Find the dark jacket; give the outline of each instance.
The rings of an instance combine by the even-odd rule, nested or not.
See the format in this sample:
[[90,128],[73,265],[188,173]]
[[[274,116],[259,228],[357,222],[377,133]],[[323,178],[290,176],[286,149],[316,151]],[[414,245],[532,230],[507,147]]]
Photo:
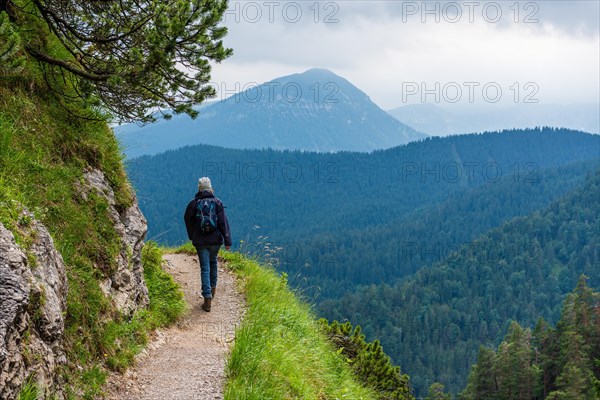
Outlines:
[[[232,243],[230,230],[223,203],[210,191],[204,190],[198,192],[195,196],[194,200],[190,201],[187,207],[184,215],[184,219],[187,231],[188,237],[192,242],[195,247],[218,245],[232,246]],[[206,198],[215,198],[218,219],[217,230],[203,235],[196,227],[196,204],[197,200]]]

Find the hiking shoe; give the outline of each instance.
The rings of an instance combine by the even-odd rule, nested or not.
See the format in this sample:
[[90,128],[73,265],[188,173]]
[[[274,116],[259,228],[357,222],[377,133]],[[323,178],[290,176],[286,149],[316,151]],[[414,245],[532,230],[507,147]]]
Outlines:
[[216,291],[216,287],[212,287],[214,288],[211,288],[212,298],[214,299]]
[[203,303],[202,306],[201,306],[204,311],[209,312],[211,311],[211,303],[212,299],[209,298],[205,298]]

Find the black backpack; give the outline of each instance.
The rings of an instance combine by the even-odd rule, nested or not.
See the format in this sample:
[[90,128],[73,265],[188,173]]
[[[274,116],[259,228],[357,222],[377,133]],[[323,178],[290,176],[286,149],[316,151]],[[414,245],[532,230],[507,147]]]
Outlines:
[[203,234],[207,234],[213,232],[217,229],[218,218],[217,211],[217,204],[215,198],[205,198],[203,199],[198,199],[196,203],[196,219],[197,229]]

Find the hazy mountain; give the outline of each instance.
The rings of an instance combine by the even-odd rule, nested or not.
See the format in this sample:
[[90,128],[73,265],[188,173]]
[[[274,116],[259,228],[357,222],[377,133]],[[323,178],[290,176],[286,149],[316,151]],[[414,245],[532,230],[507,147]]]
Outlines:
[[117,127],[117,134],[129,158],[147,154],[153,154],[193,144],[207,144],[240,149],[257,149],[266,148],[330,152],[343,150],[360,151],[369,151],[397,146],[426,136],[401,123],[374,104],[366,94],[344,79],[327,70],[321,69],[312,69],[302,73],[279,78],[243,92],[204,108],[195,121],[184,115],[142,127],[133,124]]
[[537,104],[524,104],[493,111],[474,113],[454,113],[432,104],[418,104],[399,107],[388,112],[397,119],[419,131],[429,135],[444,136],[452,134],[469,133],[510,129],[520,129],[544,126],[555,127],[560,127],[594,133],[600,133],[600,104],[581,104],[565,105],[551,104],[547,105]]

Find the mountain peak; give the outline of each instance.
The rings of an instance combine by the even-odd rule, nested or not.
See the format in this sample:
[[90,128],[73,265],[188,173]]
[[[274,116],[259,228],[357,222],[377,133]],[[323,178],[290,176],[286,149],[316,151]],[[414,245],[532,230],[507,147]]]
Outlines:
[[369,99],[368,95],[348,81],[329,70],[321,68],[313,68],[301,73],[281,77],[241,92],[209,107],[194,121],[175,117],[172,121],[140,128],[137,133],[131,130],[120,137],[129,156],[149,154],[193,144],[207,144],[242,149],[265,148],[327,152],[346,150],[365,152],[397,146],[426,136],[403,124],[382,110]]
[[270,82],[292,82],[309,85],[319,82],[334,82],[339,85],[343,85],[347,87],[354,87],[349,81],[328,69],[322,68],[312,68],[302,72],[279,77]]
[[333,77],[340,78],[339,76],[330,70],[325,68],[311,68],[297,75],[319,76]]

